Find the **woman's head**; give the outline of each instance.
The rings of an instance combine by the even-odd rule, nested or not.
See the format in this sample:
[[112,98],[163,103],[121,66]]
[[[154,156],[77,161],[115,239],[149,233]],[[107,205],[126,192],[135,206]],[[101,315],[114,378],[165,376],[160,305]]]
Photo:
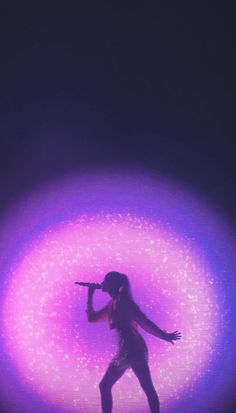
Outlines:
[[130,287],[129,281],[127,276],[124,274],[114,271],[107,273],[102,284],[102,290],[109,293],[111,296],[115,296],[119,293],[121,293],[128,296],[131,296]]

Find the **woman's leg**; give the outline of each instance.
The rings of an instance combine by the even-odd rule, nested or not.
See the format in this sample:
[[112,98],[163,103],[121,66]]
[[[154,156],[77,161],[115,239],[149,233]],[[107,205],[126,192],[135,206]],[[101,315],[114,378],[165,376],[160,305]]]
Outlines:
[[152,382],[150,371],[147,362],[143,361],[144,362],[135,362],[131,363],[132,370],[133,370],[139,381],[141,386],[146,394],[151,412],[152,413],[159,413],[160,411],[159,399],[157,395],[156,391]]
[[122,376],[126,369],[127,368],[120,368],[112,364],[110,364],[104,376],[99,384],[101,395],[101,397],[102,413],[111,413],[112,411],[112,396],[111,389],[112,387],[118,379]]

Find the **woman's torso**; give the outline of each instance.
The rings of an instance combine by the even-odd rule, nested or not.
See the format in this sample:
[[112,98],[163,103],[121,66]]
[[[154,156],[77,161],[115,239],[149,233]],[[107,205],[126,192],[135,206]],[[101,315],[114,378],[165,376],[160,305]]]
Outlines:
[[131,299],[127,297],[123,296],[119,296],[116,298],[114,298],[110,301],[108,309],[108,318],[110,329],[115,329],[117,333],[119,346],[131,352],[138,351],[144,352],[143,351],[147,352],[147,347],[145,342],[142,336],[138,330],[138,325],[135,319],[135,314],[133,308]]

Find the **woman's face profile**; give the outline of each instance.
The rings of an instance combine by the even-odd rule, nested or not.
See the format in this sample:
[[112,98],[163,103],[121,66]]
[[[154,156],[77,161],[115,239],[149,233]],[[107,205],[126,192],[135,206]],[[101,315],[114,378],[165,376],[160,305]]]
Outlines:
[[111,295],[114,295],[118,293],[119,289],[118,282],[110,277],[106,277],[105,275],[104,281],[102,283],[102,291],[107,292]]

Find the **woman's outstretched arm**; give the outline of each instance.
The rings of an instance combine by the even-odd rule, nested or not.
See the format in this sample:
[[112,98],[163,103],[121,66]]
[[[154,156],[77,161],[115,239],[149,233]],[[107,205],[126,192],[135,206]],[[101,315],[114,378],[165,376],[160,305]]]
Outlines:
[[168,333],[164,330],[162,330],[144,314],[137,304],[134,303],[132,306],[133,308],[133,312],[134,318],[143,329],[149,333],[173,344],[175,340],[177,340],[181,338],[181,336],[180,332],[176,331],[172,333]]
[[103,320],[107,318],[108,314],[108,307],[109,303],[101,309],[97,311],[94,310],[93,303],[93,297],[95,290],[96,289],[92,286],[91,285],[88,289],[88,295],[87,308],[86,310],[89,323],[90,322],[94,322]]

